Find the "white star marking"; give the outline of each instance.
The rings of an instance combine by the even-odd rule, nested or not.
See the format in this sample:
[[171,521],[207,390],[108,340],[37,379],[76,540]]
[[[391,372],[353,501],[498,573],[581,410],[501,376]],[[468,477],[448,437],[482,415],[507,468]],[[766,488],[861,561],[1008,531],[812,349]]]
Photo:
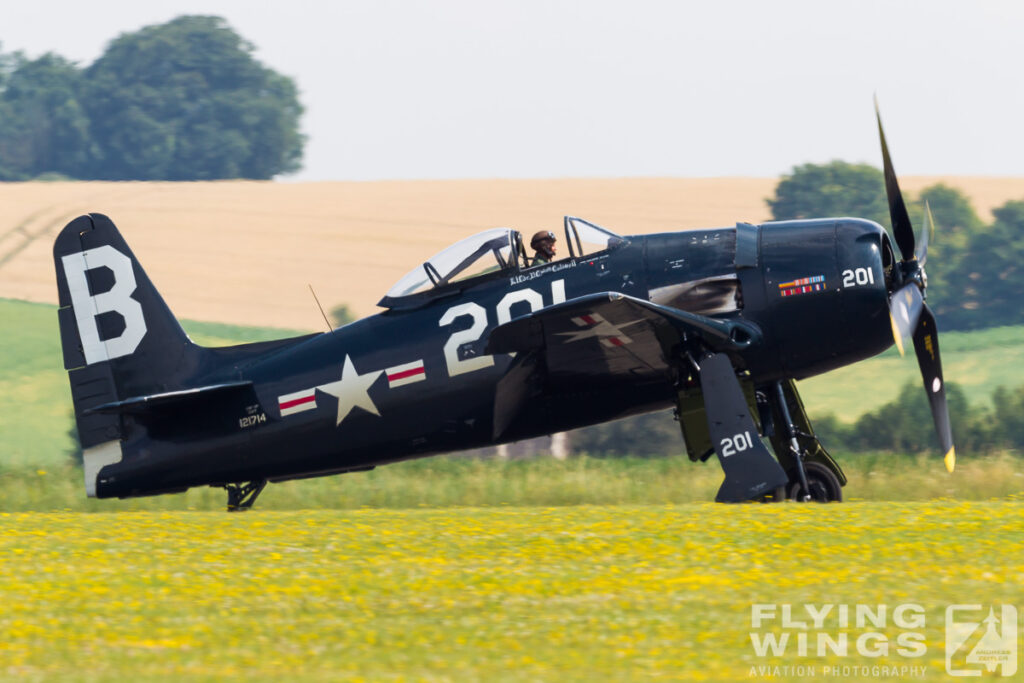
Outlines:
[[355,407],[361,408],[374,415],[381,416],[368,392],[370,387],[383,373],[383,369],[359,375],[353,365],[350,357],[346,355],[340,380],[315,387],[320,391],[334,396],[338,398],[337,421],[336,425],[340,425]]
[[557,335],[569,337],[564,343],[569,343],[589,338],[624,337],[621,329],[639,323],[644,322],[644,319],[640,319],[621,324],[617,326],[603,319],[598,323],[582,331],[556,333]]

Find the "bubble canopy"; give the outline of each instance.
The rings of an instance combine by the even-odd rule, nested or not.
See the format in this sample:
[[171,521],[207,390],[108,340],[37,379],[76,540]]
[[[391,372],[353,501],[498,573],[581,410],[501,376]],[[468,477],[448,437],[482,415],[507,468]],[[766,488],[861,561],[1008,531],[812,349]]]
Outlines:
[[448,247],[402,277],[387,293],[387,297],[398,298],[421,292],[459,280],[493,271],[510,269],[516,266],[516,246],[521,243],[518,232],[509,228],[493,228],[464,239]]

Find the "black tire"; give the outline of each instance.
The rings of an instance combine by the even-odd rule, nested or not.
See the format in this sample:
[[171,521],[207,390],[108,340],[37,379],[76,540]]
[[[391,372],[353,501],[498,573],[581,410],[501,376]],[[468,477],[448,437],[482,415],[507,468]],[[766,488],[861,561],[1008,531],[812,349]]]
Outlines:
[[[842,487],[838,478],[832,470],[826,466],[816,462],[804,462],[804,468],[812,502],[842,502]],[[788,496],[790,500],[803,502],[803,488],[795,471],[791,475],[791,482],[788,488]]]

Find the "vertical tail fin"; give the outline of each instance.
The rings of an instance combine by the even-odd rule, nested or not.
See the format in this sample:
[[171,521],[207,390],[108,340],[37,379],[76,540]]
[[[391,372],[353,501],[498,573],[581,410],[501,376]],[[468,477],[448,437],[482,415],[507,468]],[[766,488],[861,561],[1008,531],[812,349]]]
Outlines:
[[195,373],[203,350],[190,341],[110,219],[99,213],[79,217],[67,225],[55,240],[54,252],[59,298],[59,319],[65,368],[69,373],[78,432],[85,456],[86,493],[95,496],[96,476],[101,467],[121,460],[124,429],[121,416],[88,412],[90,408],[131,396],[179,389],[187,377]]

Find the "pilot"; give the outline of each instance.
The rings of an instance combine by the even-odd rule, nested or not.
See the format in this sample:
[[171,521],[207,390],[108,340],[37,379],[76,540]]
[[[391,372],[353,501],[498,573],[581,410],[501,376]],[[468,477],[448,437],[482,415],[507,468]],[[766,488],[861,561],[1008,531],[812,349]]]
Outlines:
[[539,231],[531,239],[530,246],[535,250],[535,254],[532,260],[532,265],[540,265],[548,263],[553,259],[556,253],[556,248],[555,246],[556,238],[553,232],[549,231]]

